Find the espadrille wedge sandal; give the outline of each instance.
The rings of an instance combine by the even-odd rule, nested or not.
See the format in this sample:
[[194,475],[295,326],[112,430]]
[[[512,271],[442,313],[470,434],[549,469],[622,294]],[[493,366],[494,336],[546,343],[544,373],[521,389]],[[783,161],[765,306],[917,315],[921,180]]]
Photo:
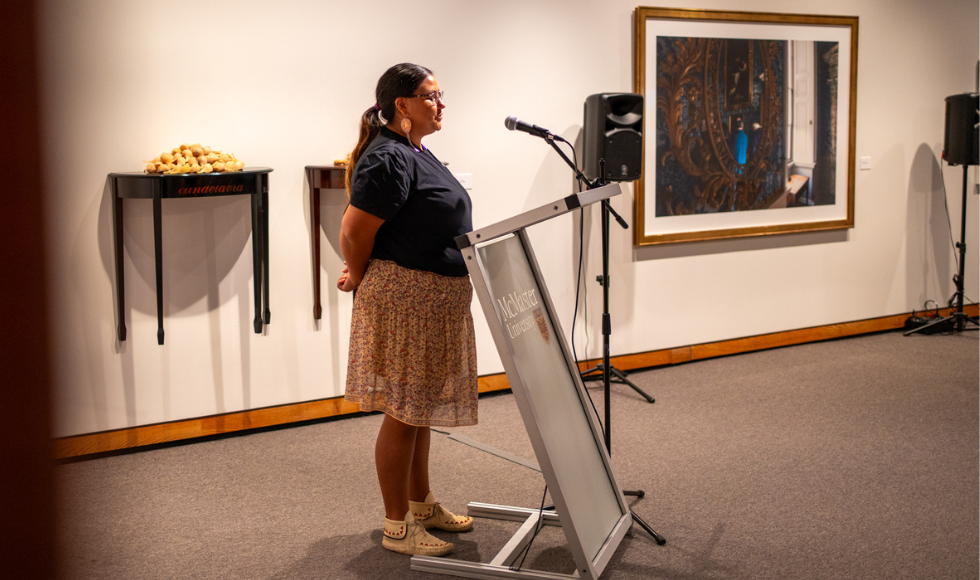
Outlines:
[[385,518],[382,544],[384,548],[399,553],[410,555],[440,556],[448,554],[453,548],[453,543],[443,541],[426,532],[424,526],[413,517],[411,509],[406,513],[404,521],[395,521]]
[[473,529],[473,518],[469,516],[461,516],[451,513],[434,500],[431,490],[423,502],[410,501],[410,514],[426,528],[436,528],[447,531],[456,532],[464,532]]

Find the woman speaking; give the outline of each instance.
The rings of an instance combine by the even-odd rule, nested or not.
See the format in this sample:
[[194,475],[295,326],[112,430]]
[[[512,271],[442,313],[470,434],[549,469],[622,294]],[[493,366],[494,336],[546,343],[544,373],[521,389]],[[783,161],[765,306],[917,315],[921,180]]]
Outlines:
[[385,415],[376,442],[375,459],[385,512],[383,547],[403,554],[444,555],[454,546],[427,533],[427,527],[456,532],[472,529],[472,517],[454,515],[435,501],[430,487],[428,464],[431,426],[456,426],[477,424],[477,387],[475,339],[470,309],[472,289],[463,257],[455,244],[455,237],[472,231],[470,196],[449,171],[422,143],[423,138],[441,129],[445,105],[443,94],[430,69],[407,63],[391,66],[377,82],[375,104],[362,114],[359,137],[347,169],[346,181],[350,202],[342,221],[340,243],[345,265],[337,288],[354,295],[345,399],[359,403],[361,411],[383,411]]

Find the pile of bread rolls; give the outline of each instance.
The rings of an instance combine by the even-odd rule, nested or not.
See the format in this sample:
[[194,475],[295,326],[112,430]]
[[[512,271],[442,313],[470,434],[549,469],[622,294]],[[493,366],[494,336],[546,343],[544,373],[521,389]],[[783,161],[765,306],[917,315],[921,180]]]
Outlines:
[[241,171],[244,167],[244,163],[231,154],[213,150],[208,146],[203,146],[198,143],[190,145],[185,143],[169,152],[165,152],[146,164],[145,172],[151,174],[173,174],[227,172]]

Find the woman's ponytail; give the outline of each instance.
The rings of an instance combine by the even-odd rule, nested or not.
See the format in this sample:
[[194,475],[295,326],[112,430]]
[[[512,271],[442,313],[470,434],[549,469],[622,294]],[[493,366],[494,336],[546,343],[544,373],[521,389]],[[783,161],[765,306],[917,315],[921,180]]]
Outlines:
[[350,155],[345,173],[345,187],[349,199],[352,191],[351,187],[354,168],[357,162],[367,145],[376,138],[384,125],[379,117],[380,110],[377,106],[373,106],[366,110],[361,117],[358,140]]

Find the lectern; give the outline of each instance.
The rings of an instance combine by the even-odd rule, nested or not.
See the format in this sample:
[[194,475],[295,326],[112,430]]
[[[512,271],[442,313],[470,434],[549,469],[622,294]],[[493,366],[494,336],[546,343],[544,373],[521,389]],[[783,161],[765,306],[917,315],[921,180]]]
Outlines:
[[508,378],[555,508],[543,511],[543,524],[562,527],[577,568],[573,575],[514,568],[514,563],[532,538],[539,523],[539,510],[474,503],[468,505],[469,516],[524,521],[520,529],[489,564],[423,556],[412,557],[411,569],[474,578],[580,579],[597,580],[632,523],[632,516],[612,470],[599,425],[592,411],[587,393],[559,322],[525,228],[621,193],[621,186],[617,183],[573,195],[457,238]]

